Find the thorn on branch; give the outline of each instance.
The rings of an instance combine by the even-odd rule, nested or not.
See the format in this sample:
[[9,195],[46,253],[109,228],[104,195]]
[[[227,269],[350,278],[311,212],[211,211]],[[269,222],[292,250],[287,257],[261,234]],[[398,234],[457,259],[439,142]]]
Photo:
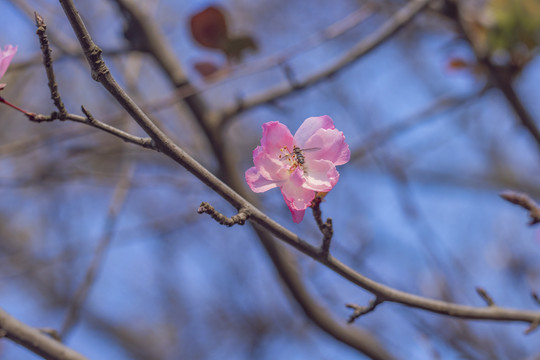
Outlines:
[[200,214],[205,213],[209,214],[210,216],[221,224],[230,227],[236,224],[240,225],[244,225],[246,220],[249,218],[249,211],[245,208],[241,208],[238,212],[238,214],[231,217],[230,218],[222,214],[213,208],[210,204],[206,202],[202,202],[197,212]]
[[476,291],[481,298],[485,301],[488,306],[494,306],[496,305],[492,298],[491,297],[487,292],[486,290],[480,287],[478,287],[477,286]]
[[346,304],[346,307],[354,310],[353,314],[349,317],[348,321],[348,324],[352,324],[355,320],[364,315],[375,310],[376,307],[384,301],[380,297],[379,299],[378,297],[373,300],[371,300],[368,306],[361,306],[354,304]]
[[516,192],[508,191],[500,194],[500,197],[507,201],[520,206],[529,211],[530,220],[528,224],[531,226],[540,223],[540,208],[536,202],[526,194]]
[[322,221],[322,212],[320,209],[320,205],[323,199],[325,194],[317,193],[311,205],[313,211],[313,215],[318,226],[320,230],[323,235],[322,245],[320,251],[322,255],[326,257],[328,255],[333,234],[333,224],[331,218],[327,218],[325,222]]

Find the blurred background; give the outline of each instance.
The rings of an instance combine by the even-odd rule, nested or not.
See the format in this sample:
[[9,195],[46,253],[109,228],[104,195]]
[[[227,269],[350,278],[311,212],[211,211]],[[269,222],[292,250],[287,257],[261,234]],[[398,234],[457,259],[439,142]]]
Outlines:
[[[260,143],[262,123],[279,120],[294,132],[307,116],[330,115],[352,149],[351,162],[338,168],[341,179],[322,204],[323,216],[334,219],[333,255],[362,274],[391,287],[427,297],[476,306],[486,305],[474,288],[483,287],[500,307],[540,310],[530,294],[540,290],[540,234],[537,227],[528,227],[526,211],[499,198],[500,192],[511,189],[540,198],[540,141],[521,123],[540,118],[538,45],[540,40],[540,4],[535,0],[504,0],[431,3],[401,29],[368,52],[358,51],[385,27],[398,22],[394,14],[412,7],[409,1],[319,1],[281,0],[265,1],[80,0],[75,2],[95,42],[102,48],[105,61],[121,85],[182,148],[217,175],[250,197],[242,175],[252,164],[252,150]],[[1,106],[0,119],[0,307],[30,326],[56,329],[66,345],[93,359],[360,359],[369,357],[317,326],[283,276],[262,237],[249,226],[223,227],[206,215],[197,215],[198,205],[205,200],[230,217],[236,210],[165,155],[128,144],[99,130],[71,121],[35,124],[7,106]],[[359,331],[398,359],[540,359],[539,331],[525,336],[526,324],[457,320],[387,302],[349,326],[347,303],[366,305],[374,296],[344,280],[311,259],[289,248],[289,261],[296,267],[303,291],[345,331]],[[47,114],[53,110],[33,18],[34,10],[45,18],[60,92],[69,112],[79,114],[83,104],[96,118],[142,137],[143,131],[90,75],[89,68],[59,2],[51,0],[0,0],[0,46],[14,44],[20,48],[2,81],[8,84],[1,96],[28,111]],[[322,237],[309,209],[302,224],[294,224],[278,189],[253,197],[268,215],[313,244],[319,244]],[[37,355],[7,340],[0,342],[1,359],[38,359]],[[148,40],[141,29],[140,19],[160,30],[159,37]],[[163,63],[163,54],[172,56],[174,65]]]

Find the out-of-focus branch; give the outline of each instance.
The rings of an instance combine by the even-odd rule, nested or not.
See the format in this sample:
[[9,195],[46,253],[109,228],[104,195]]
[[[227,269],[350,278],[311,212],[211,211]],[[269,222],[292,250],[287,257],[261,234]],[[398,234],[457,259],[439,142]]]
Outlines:
[[471,96],[462,97],[446,96],[440,98],[430,104],[425,108],[411,116],[408,117],[403,120],[390,125],[384,128],[376,130],[368,134],[358,147],[351,153],[351,161],[355,161],[363,157],[378,147],[384,144],[395,137],[405,132],[410,130],[416,126],[421,125],[429,121],[436,115],[453,110],[473,101],[483,94],[484,90],[481,91]]
[[0,308],[0,336],[8,338],[44,358],[52,360],[86,360],[87,358],[40,331],[21,322],[13,317]]
[[517,205],[529,211],[530,220],[529,225],[534,225],[540,222],[540,208],[536,202],[529,196],[527,194],[508,191],[500,194],[501,198],[505,199],[507,201]]
[[[403,7],[377,29],[353,47],[337,61],[332,65],[325,69],[303,80],[296,80],[285,87],[281,86],[277,88],[268,90],[262,94],[256,94],[250,97],[244,98],[238,98],[236,106],[232,108],[225,109],[221,111],[221,118],[225,121],[230,118],[249,108],[257,106],[274,101],[295,91],[310,86],[328,78],[352,64],[357,60],[382,44],[406,25],[433,0],[412,0]],[[287,68],[291,71],[294,72],[290,67]]]
[[96,278],[104,259],[107,250],[110,246],[116,225],[118,216],[126,200],[134,170],[132,164],[126,164],[124,167],[120,178],[116,185],[109,207],[108,213],[102,236],[95,249],[93,258],[87,270],[83,281],[75,292],[73,299],[69,307],[60,332],[61,338],[65,338],[70,333],[80,316],[80,313],[91,289],[95,282]]
[[330,255],[321,257],[319,249],[285,228],[270,218],[213,175],[173,142],[169,137],[156,126],[115,81],[101,58],[99,49],[92,40],[71,0],[60,0],[60,1],[86,55],[95,79],[103,85],[155,142],[158,149],[181,165],[221,196],[237,209],[246,208],[251,214],[250,220],[258,226],[267,230],[286,243],[323,264],[346,279],[370,292],[382,301],[399,303],[411,307],[458,318],[484,320],[511,321],[531,323],[540,321],[540,312],[520,310],[500,307],[475,307],[450,303],[426,298],[395,289],[374,281],[358,273]]
[[521,123],[533,137],[540,151],[540,131],[535,121],[532,116],[527,110],[513,88],[512,80],[512,76],[507,76],[503,73],[504,67],[500,68],[493,64],[490,58],[490,53],[486,51],[482,51],[474,41],[470,29],[464,21],[461,12],[461,8],[456,0],[446,0],[447,7],[445,9],[447,14],[452,17],[458,29],[463,35],[471,47],[475,54],[478,63],[486,69],[493,85],[503,93]]

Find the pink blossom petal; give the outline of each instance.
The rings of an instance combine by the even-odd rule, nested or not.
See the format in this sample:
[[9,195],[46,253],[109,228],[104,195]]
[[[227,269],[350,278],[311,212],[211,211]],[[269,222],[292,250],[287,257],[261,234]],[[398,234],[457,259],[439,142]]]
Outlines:
[[297,211],[304,210],[311,205],[311,203],[315,196],[315,191],[306,189],[301,186],[305,181],[302,170],[298,169],[291,174],[291,178],[281,186],[281,190],[287,205],[291,211],[295,210]]
[[336,129],[319,129],[305,143],[305,148],[319,148],[320,150],[309,152],[305,152],[304,156],[308,161],[311,159],[322,159],[331,161],[335,165],[341,165],[347,163],[350,159],[350,150],[348,145],[345,141],[345,137],[342,132]]
[[[335,166],[348,162],[350,158],[350,152],[343,133],[335,129],[332,119],[328,115],[318,117],[311,117],[305,120],[293,137],[286,126],[276,121],[263,124],[263,134],[260,145],[253,152],[254,167],[247,170],[245,174],[246,181],[254,192],[263,192],[276,187],[280,188],[286,204],[291,212],[294,222],[298,223],[302,221],[306,210],[311,204],[317,191],[327,193],[335,186],[340,178]],[[300,152],[294,151],[295,146],[305,150]]]
[[259,193],[267,191],[278,186],[275,181],[269,180],[263,177],[260,172],[258,172],[256,167],[252,167],[245,172],[245,178],[247,183],[253,192]]
[[305,182],[303,188],[319,192],[328,192],[335,186],[339,178],[339,174],[331,161],[327,160],[313,160],[306,163],[306,169]]
[[303,219],[304,218],[305,210],[297,210],[291,209],[289,206],[289,209],[292,215],[293,221],[296,223],[300,223]]
[[278,182],[286,181],[289,175],[288,169],[286,161],[282,161],[274,156],[269,155],[262,146],[258,146],[253,152],[254,164],[260,174],[266,179]]
[[292,151],[293,145],[293,137],[289,130],[285,125],[277,121],[267,122],[268,123],[263,124],[263,135],[261,141],[262,146],[268,154],[277,156],[281,153],[281,149],[285,146],[289,147],[289,151]]
[[334,124],[332,119],[328,115],[324,115],[319,117],[311,117],[306,119],[299,128],[296,132],[294,136],[294,140],[296,145],[302,148],[306,148],[305,143],[317,130],[321,129],[334,129]]
[[17,46],[8,45],[4,47],[4,50],[0,50],[0,78],[4,75],[13,57],[17,51]]

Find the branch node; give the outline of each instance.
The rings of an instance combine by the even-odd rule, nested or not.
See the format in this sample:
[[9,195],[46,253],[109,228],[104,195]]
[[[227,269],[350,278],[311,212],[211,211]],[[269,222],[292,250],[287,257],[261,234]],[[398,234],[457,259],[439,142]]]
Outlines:
[[361,306],[354,304],[346,304],[346,307],[354,310],[353,314],[349,317],[348,321],[348,324],[352,324],[355,320],[364,315],[375,310],[376,307],[384,301],[382,298],[377,297],[369,302],[368,306]]
[[480,287],[476,287],[476,291],[479,296],[485,301],[488,306],[496,306],[495,302],[493,300],[486,290]]
[[88,57],[92,62],[91,69],[92,67],[91,75],[92,79],[98,82],[100,82],[101,77],[107,75],[109,72],[109,70],[101,56],[102,50],[97,45],[93,44],[93,45],[89,47],[86,53]]
[[202,202],[200,206],[197,211],[199,214],[206,213],[210,215],[210,216],[221,224],[230,227],[236,224],[240,225],[244,225],[250,214],[247,208],[242,208],[238,211],[237,215],[232,216],[230,218],[222,214],[218,211],[213,208],[210,204],[206,202]]
[[528,224],[530,226],[540,223],[540,208],[538,205],[531,197],[524,193],[520,193],[511,191],[507,191],[500,194],[500,197],[509,202],[519,206],[529,211],[530,220]]

